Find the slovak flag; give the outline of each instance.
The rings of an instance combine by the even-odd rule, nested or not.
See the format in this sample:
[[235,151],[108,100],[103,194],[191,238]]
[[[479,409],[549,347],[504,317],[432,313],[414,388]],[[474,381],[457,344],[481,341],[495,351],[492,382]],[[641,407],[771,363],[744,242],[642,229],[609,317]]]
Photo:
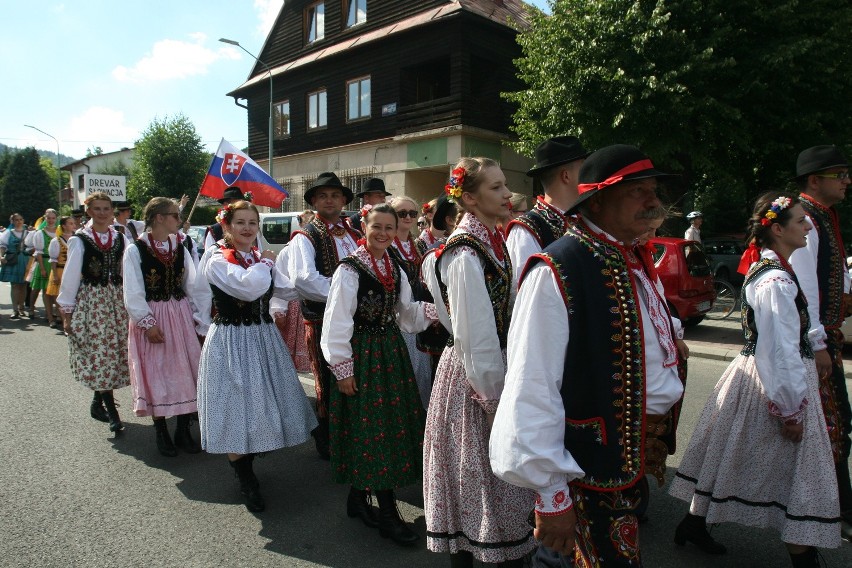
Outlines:
[[213,159],[210,167],[200,189],[200,194],[216,199],[222,198],[225,189],[230,186],[238,186],[243,193],[252,192],[252,201],[256,205],[279,208],[285,198],[289,197],[288,192],[254,162],[251,158],[228,142],[222,139]]

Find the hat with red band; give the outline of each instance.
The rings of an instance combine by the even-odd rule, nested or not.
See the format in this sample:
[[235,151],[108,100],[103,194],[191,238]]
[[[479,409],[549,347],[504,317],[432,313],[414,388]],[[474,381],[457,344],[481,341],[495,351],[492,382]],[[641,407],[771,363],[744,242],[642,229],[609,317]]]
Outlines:
[[579,196],[568,212],[575,213],[579,205],[605,188],[624,182],[649,178],[676,177],[676,174],[669,174],[657,170],[650,159],[637,148],[629,145],[619,144],[605,147],[591,154],[585,161],[579,172],[578,181],[578,190]]

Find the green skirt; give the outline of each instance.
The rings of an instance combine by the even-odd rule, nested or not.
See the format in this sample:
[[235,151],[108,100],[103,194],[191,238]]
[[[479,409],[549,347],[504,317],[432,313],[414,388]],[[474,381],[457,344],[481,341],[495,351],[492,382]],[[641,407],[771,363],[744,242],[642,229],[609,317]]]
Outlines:
[[358,489],[384,490],[397,488],[417,483],[422,473],[422,445],[425,419],[417,385],[404,341],[398,329],[384,334],[374,334],[356,331],[351,341],[354,361],[354,375],[358,390],[354,396],[343,395],[337,388],[332,388],[330,395],[330,438],[331,460],[334,481],[352,485]]
[[41,265],[36,257],[33,266],[33,275],[31,283],[31,289],[36,290],[46,290],[50,281],[50,275],[52,268],[51,264],[49,262],[45,262],[47,267],[46,274],[42,274]]

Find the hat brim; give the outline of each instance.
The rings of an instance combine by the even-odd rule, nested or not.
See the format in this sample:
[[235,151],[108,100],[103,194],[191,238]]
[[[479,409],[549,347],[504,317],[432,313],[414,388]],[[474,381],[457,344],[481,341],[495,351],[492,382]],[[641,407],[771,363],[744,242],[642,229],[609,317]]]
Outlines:
[[621,181],[616,184],[601,189],[591,190],[584,193],[576,200],[566,212],[566,215],[576,213],[580,205],[584,202],[605,189],[619,186],[625,182],[651,178],[670,178],[681,177],[677,174],[673,174],[661,172],[652,168],[651,170],[646,170],[625,176]]
[[587,152],[577,156],[568,158],[547,164],[538,166],[538,165],[527,171],[526,176],[532,177],[543,171],[562,165],[578,160],[587,158],[593,152]]
[[331,189],[340,189],[343,193],[346,200],[346,204],[348,204],[354,199],[354,195],[351,189],[344,186],[331,185],[327,186],[319,186],[313,187],[307,190],[304,195],[304,201],[312,205],[311,201],[312,201],[314,194],[320,189],[330,188]]
[[797,180],[832,168],[841,167],[849,167],[849,164],[845,162],[831,165],[821,166],[817,169],[812,170],[804,173],[799,174],[794,177],[790,178],[791,181]]
[[357,197],[362,197],[367,194],[370,193],[380,193],[380,192],[384,194],[384,196],[392,196],[392,193],[388,192],[385,190],[370,190],[366,191],[362,191],[354,195]]

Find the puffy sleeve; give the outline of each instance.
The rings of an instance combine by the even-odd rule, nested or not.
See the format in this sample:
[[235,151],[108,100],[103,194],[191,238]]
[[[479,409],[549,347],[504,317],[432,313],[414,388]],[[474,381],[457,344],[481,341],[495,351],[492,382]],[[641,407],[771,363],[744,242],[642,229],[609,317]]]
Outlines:
[[33,253],[36,258],[37,259],[43,255],[44,245],[44,236],[43,231],[39,230],[34,232],[32,239],[32,245],[34,249]]
[[488,411],[493,413],[503,387],[505,371],[504,360],[497,333],[492,305],[485,284],[484,268],[482,262],[473,250],[463,245],[444,253],[438,267],[448,290],[454,348],[464,364],[467,379],[475,392],[477,401]]
[[123,257],[123,287],[124,303],[131,321],[139,329],[146,330],[158,324],[145,298],[145,289],[141,265],[141,261],[138,246],[126,247]]
[[274,282],[274,293],[273,297],[276,301],[276,306],[280,301],[284,306],[284,312],[286,312],[287,303],[292,300],[298,300],[299,296],[296,290],[294,282],[290,279],[286,262],[278,262],[282,254],[279,254],[275,262],[273,270]]
[[48,246],[48,254],[50,263],[58,263],[58,259],[61,249],[59,241],[59,237],[53,237]]
[[806,237],[806,246],[793,252],[789,260],[794,270],[802,290],[807,300],[811,326],[809,332],[809,337],[814,351],[821,351],[826,349],[827,334],[820,320],[820,294],[817,273],[817,259],[819,244],[819,231],[816,230],[810,217],[805,217],[811,228]]
[[341,380],[354,375],[351,341],[354,330],[354,317],[357,307],[357,294],[359,283],[359,274],[355,269],[345,264],[340,264],[336,270],[332,278],[324,314],[320,345],[324,356],[336,378]]
[[[292,299],[298,299],[298,295],[295,291],[295,286],[289,278],[287,252],[288,248],[286,245],[278,254],[276,258],[275,265],[276,272],[286,277],[290,283],[293,291],[296,297]],[[288,301],[274,295],[270,300],[270,314],[274,317],[278,317],[286,315],[288,308]]]
[[195,276],[194,293],[194,301],[197,311],[198,322],[196,326],[196,330],[199,335],[206,336],[211,322],[212,298],[212,292],[210,283],[207,277],[208,266],[214,254],[218,254],[218,250],[214,247],[205,250],[199,262]]
[[397,322],[403,332],[410,333],[418,333],[428,328],[433,322],[438,320],[434,304],[426,302],[414,301],[412,298],[412,290],[404,272],[402,272],[400,295],[396,307],[396,312]]
[[782,271],[773,270],[766,273],[747,288],[748,300],[755,312],[755,322],[758,332],[755,354],[755,361],[759,379],[770,402],[770,412],[784,419],[797,418],[807,403],[806,397],[807,391],[805,366],[799,351],[800,318],[794,301],[798,292],[796,284]]
[[525,278],[519,290],[508,338],[508,366],[506,381],[491,433],[489,450],[491,465],[495,475],[508,483],[537,491],[536,511],[545,514],[562,512],[572,506],[567,483],[585,474],[565,447],[565,412],[560,392],[563,380],[564,361],[569,339],[568,314],[555,276],[549,266],[542,264],[534,267]]
[[218,250],[211,256],[206,267],[206,277],[209,282],[231,296],[244,301],[254,301],[267,292],[272,281],[271,261],[263,262],[258,262],[247,268],[228,262]]
[[0,251],[4,252],[7,250],[10,236],[11,232],[11,228],[10,228],[0,233]]
[[329,295],[331,279],[322,275],[316,268],[315,259],[315,249],[309,238],[302,234],[296,233],[287,245],[293,249],[287,253],[288,263],[288,273],[294,284],[300,298],[320,302],[324,302]]
[[76,305],[76,296],[80,286],[82,277],[82,265],[84,253],[84,246],[80,237],[74,235],[68,239],[66,264],[63,273],[57,303],[63,313],[72,313]]
[[516,291],[518,286],[519,279],[528,259],[534,254],[541,252],[541,247],[537,239],[528,229],[521,225],[513,224],[509,232],[506,243],[513,269],[513,274],[512,289]]

